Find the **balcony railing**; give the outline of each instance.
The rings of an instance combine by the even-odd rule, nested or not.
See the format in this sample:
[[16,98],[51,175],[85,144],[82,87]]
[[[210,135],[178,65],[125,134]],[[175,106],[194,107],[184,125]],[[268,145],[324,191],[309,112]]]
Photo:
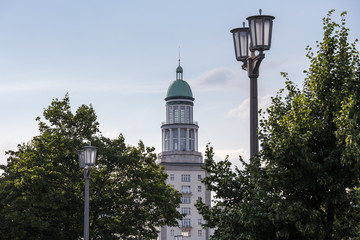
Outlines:
[[171,124],[191,124],[198,125],[198,122],[197,121],[189,122],[190,121],[184,122],[178,122],[172,121],[174,122],[168,122],[164,121],[163,120],[162,125]]
[[183,224],[182,223],[181,228],[192,228],[191,224]]
[[182,191],[181,193],[184,195],[192,195],[192,192],[190,191]]

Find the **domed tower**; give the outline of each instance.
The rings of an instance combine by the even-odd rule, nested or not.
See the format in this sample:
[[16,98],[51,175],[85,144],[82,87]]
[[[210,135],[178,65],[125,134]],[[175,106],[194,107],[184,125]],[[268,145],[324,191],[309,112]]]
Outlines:
[[[158,156],[162,163],[169,162],[185,162],[202,163],[202,158],[201,153],[198,152],[198,126],[197,122],[193,121],[193,102],[194,100],[191,88],[187,82],[183,80],[183,71],[179,61],[179,65],[176,70],[176,80],[172,82],[168,89],[167,94],[165,99],[166,103],[166,121],[162,123],[161,130],[162,128],[162,153]],[[179,154],[182,157],[178,158]]]
[[182,202],[178,210],[187,216],[179,223],[179,227],[170,227],[166,226],[161,228],[159,240],[172,240],[177,236],[181,235],[188,240],[205,240],[209,239],[209,230],[202,228],[203,221],[201,216],[194,205],[198,199],[203,199],[201,200],[210,206],[210,192],[206,190],[205,186],[200,180],[208,174],[202,169],[203,163],[202,155],[198,150],[198,131],[199,127],[197,122],[193,121],[193,115],[194,99],[191,88],[187,82],[183,80],[183,70],[179,61],[179,65],[176,70],[176,80],[171,83],[168,89],[166,97],[166,121],[162,123],[161,129],[162,131],[162,151],[158,156],[158,164],[165,167],[165,171],[168,175],[167,183],[182,193]]

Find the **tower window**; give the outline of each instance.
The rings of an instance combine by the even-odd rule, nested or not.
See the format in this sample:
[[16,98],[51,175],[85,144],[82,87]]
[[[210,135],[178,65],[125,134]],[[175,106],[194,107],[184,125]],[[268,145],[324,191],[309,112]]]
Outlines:
[[168,109],[169,112],[168,115],[169,113],[168,117],[169,123],[173,123],[173,106],[169,106]]
[[185,118],[185,122],[187,123],[191,123],[190,118],[190,106],[186,106]]
[[189,149],[190,151],[194,151],[194,141],[195,143],[194,134],[194,129],[190,129],[189,132]]
[[180,106],[180,121],[181,123],[185,123],[185,106]]
[[174,122],[177,123],[179,122],[179,111],[178,106],[174,106]]
[[174,151],[178,151],[178,146],[179,148],[178,141],[178,129],[172,129],[173,141],[173,149]]
[[180,150],[182,151],[186,151],[186,129],[180,129]]
[[165,144],[164,149],[165,147],[164,151],[170,151],[170,132],[167,128],[165,131]]

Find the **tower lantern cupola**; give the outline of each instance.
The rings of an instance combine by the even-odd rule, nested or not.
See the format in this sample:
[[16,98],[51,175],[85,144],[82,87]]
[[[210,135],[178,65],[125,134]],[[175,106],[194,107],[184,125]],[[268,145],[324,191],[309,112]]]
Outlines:
[[183,80],[183,70],[181,66],[180,65],[180,58],[179,61],[179,65],[176,70],[176,80]]

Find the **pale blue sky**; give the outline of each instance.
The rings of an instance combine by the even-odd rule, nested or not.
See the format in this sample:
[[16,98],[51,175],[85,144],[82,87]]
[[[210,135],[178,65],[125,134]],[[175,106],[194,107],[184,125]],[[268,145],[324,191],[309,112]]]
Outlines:
[[38,133],[35,120],[50,103],[53,98],[63,98],[68,92],[73,110],[82,104],[92,104],[97,112],[100,128],[105,136],[114,137],[123,132],[128,144],[135,145],[141,138],[146,145],[155,146],[157,153],[161,151],[161,122],[165,120],[164,98],[169,85],[175,78],[179,45],[181,49],[181,63],[184,70],[184,78],[192,88],[195,99],[194,120],[199,121],[199,149],[204,152],[206,143],[211,142],[219,160],[230,154],[234,160],[239,153],[248,159],[249,145],[249,116],[248,111],[249,81],[246,73],[235,59],[230,29],[241,26],[246,17],[258,14],[258,9],[263,8],[263,14],[275,15],[272,46],[260,68],[259,87],[260,106],[266,105],[279,88],[284,87],[284,81],[279,72],[288,72],[291,80],[300,85],[304,77],[303,72],[309,64],[305,56],[307,45],[316,46],[315,40],[322,40],[322,19],[330,9],[336,9],[334,18],[339,19],[340,12],[347,10],[347,19],[351,40],[360,36],[360,0],[309,0],[297,1],[281,0],[277,1],[261,0],[256,1],[230,0],[215,1],[195,0],[172,1],[168,0],[128,1],[112,0],[0,0],[0,163],[6,163],[5,151],[16,148],[17,143],[26,142]]

